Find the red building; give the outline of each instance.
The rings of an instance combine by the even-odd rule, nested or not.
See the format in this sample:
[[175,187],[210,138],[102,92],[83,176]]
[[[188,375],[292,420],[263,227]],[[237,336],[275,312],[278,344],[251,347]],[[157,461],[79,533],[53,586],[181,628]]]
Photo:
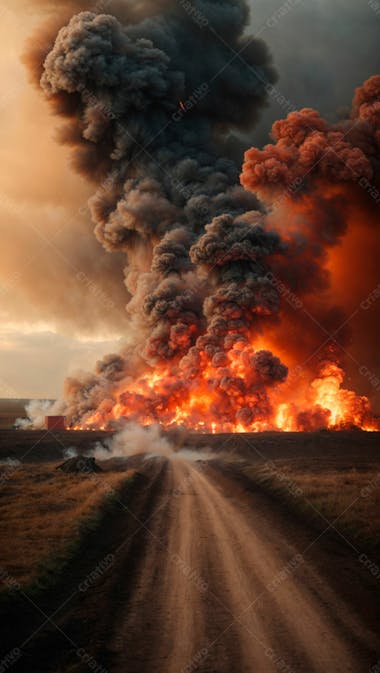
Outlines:
[[46,416],[45,419],[46,429],[49,430],[64,430],[66,429],[65,422],[65,417],[63,416]]

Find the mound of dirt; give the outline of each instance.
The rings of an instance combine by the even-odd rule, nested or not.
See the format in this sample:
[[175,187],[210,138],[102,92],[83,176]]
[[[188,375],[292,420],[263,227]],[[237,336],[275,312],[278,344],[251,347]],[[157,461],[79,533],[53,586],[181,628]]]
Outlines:
[[96,463],[95,458],[91,457],[74,457],[67,460],[56,468],[66,473],[82,473],[80,474],[99,473],[104,471]]

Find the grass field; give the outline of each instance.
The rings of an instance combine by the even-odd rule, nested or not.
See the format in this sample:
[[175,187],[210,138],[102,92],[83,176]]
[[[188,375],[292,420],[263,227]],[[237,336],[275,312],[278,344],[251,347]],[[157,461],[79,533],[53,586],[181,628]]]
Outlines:
[[[0,431],[0,560],[0,585],[5,589],[12,588],[12,583],[29,584],[44,575],[56,572],[73,550],[77,549],[86,527],[95,525],[110,492],[117,491],[131,474],[111,467],[100,475],[65,475],[55,469],[66,449],[75,447],[79,453],[93,447],[96,441],[104,439],[106,433],[78,432],[40,432]],[[181,443],[211,450],[217,458],[240,464],[242,473],[255,485],[281,500],[286,508],[323,527],[332,522],[336,529],[355,545],[380,552],[380,458],[378,433],[345,432],[341,433],[262,433],[254,435],[188,435]]]
[[252,481],[283,501],[291,510],[300,513],[324,527],[330,524],[353,545],[380,552],[380,462],[369,465],[364,461],[353,467],[350,461],[345,461],[343,456],[341,461],[328,462],[297,460],[278,460],[256,465],[244,465],[243,472]]
[[[107,434],[74,432],[0,432],[0,599],[3,658],[14,652],[20,656],[13,668],[19,673],[41,672],[136,671],[187,670],[192,665],[191,653],[230,628],[233,612],[252,606],[243,625],[235,620],[236,630],[225,643],[228,655],[224,666],[216,649],[214,660],[206,661],[202,671],[254,670],[252,662],[258,663],[257,670],[274,670],[268,658],[256,661],[257,647],[245,625],[259,628],[271,653],[282,647],[281,670],[371,671],[376,659],[380,529],[379,500],[380,468],[379,435],[358,432],[332,433],[263,433],[255,435],[202,436],[171,433],[173,449],[193,448],[177,457],[133,455],[133,445],[128,458],[113,457],[99,463],[104,472],[92,474],[65,474],[55,469],[69,448],[85,454]],[[241,666],[241,648],[247,647],[247,665]],[[327,658],[320,660],[321,645],[330,648]],[[192,643],[190,651],[183,655],[184,638]],[[319,664],[310,665],[312,655]]]
[[0,467],[0,585],[4,589],[9,589],[18,584],[29,584],[47,572],[54,572],[71,552],[80,542],[84,531],[95,524],[101,514],[103,507],[117,497],[118,490],[125,481],[132,476],[133,472],[115,472],[109,471],[98,474],[65,474],[55,469],[57,464],[4,465]]

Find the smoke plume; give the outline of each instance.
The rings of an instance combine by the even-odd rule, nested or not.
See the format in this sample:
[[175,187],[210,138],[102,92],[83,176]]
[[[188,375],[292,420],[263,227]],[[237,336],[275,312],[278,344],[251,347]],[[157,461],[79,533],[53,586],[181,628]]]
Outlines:
[[114,457],[128,457],[140,454],[148,456],[171,456],[175,450],[175,446],[171,444],[169,440],[162,435],[159,427],[155,425],[145,428],[133,423],[126,426],[125,428],[108,439],[104,440],[104,444],[98,443],[93,453],[94,457],[100,460],[108,459]]
[[[182,425],[200,430],[281,428],[279,394],[288,376],[287,350],[272,351],[273,333],[284,336],[283,327],[289,319],[283,289],[293,293],[302,306],[294,321],[312,351],[317,337],[312,328],[304,329],[304,312],[311,313],[328,334],[339,328],[345,318],[334,304],[315,301],[316,293],[328,293],[331,283],[328,267],[328,251],[340,242],[348,227],[346,208],[349,186],[368,199],[358,182],[377,180],[379,78],[371,78],[355,96],[352,120],[331,128],[314,109],[293,113],[273,126],[274,145],[247,151],[241,186],[237,164],[223,153],[228,133],[250,129],[265,104],[267,87],[275,81],[275,73],[265,43],[244,34],[249,14],[244,0],[199,0],[190,12],[185,2],[110,3],[106,13],[82,10],[67,20],[44,52],[33,52],[29,62],[47,100],[63,121],[59,139],[72,148],[74,165],[97,189],[89,202],[97,238],[108,252],[126,255],[125,283],[129,293],[129,344],[122,353],[105,357],[93,373],[65,382],[66,415],[72,426],[110,427],[124,416],[145,424]],[[332,411],[325,392],[315,383],[308,387],[315,395],[303,408],[298,399],[286,409],[293,426],[301,416],[304,427],[348,423],[369,425],[369,405],[359,404],[361,411],[350,416],[354,394],[341,389],[341,357],[324,349],[310,379],[338,382],[337,395],[343,396],[339,410]],[[285,195],[282,222],[275,207],[279,194]],[[345,345],[348,337],[341,330],[333,345]],[[69,3],[63,9],[83,9],[86,3]]]

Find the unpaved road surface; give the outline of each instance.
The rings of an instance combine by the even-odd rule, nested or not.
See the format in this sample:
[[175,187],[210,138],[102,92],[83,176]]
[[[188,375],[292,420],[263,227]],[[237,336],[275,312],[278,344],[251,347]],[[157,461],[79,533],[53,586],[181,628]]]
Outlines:
[[90,670],[100,673],[277,673],[367,673],[377,660],[378,596],[373,578],[361,565],[353,548],[326,532],[309,529],[268,496],[238,479],[233,473],[206,463],[176,459],[151,459],[142,464],[134,489],[121,498],[120,505],[88,541],[87,552],[72,560],[59,585],[42,598],[25,597],[10,614],[3,632],[7,651],[22,644],[21,656],[9,669],[31,673],[80,673]]

